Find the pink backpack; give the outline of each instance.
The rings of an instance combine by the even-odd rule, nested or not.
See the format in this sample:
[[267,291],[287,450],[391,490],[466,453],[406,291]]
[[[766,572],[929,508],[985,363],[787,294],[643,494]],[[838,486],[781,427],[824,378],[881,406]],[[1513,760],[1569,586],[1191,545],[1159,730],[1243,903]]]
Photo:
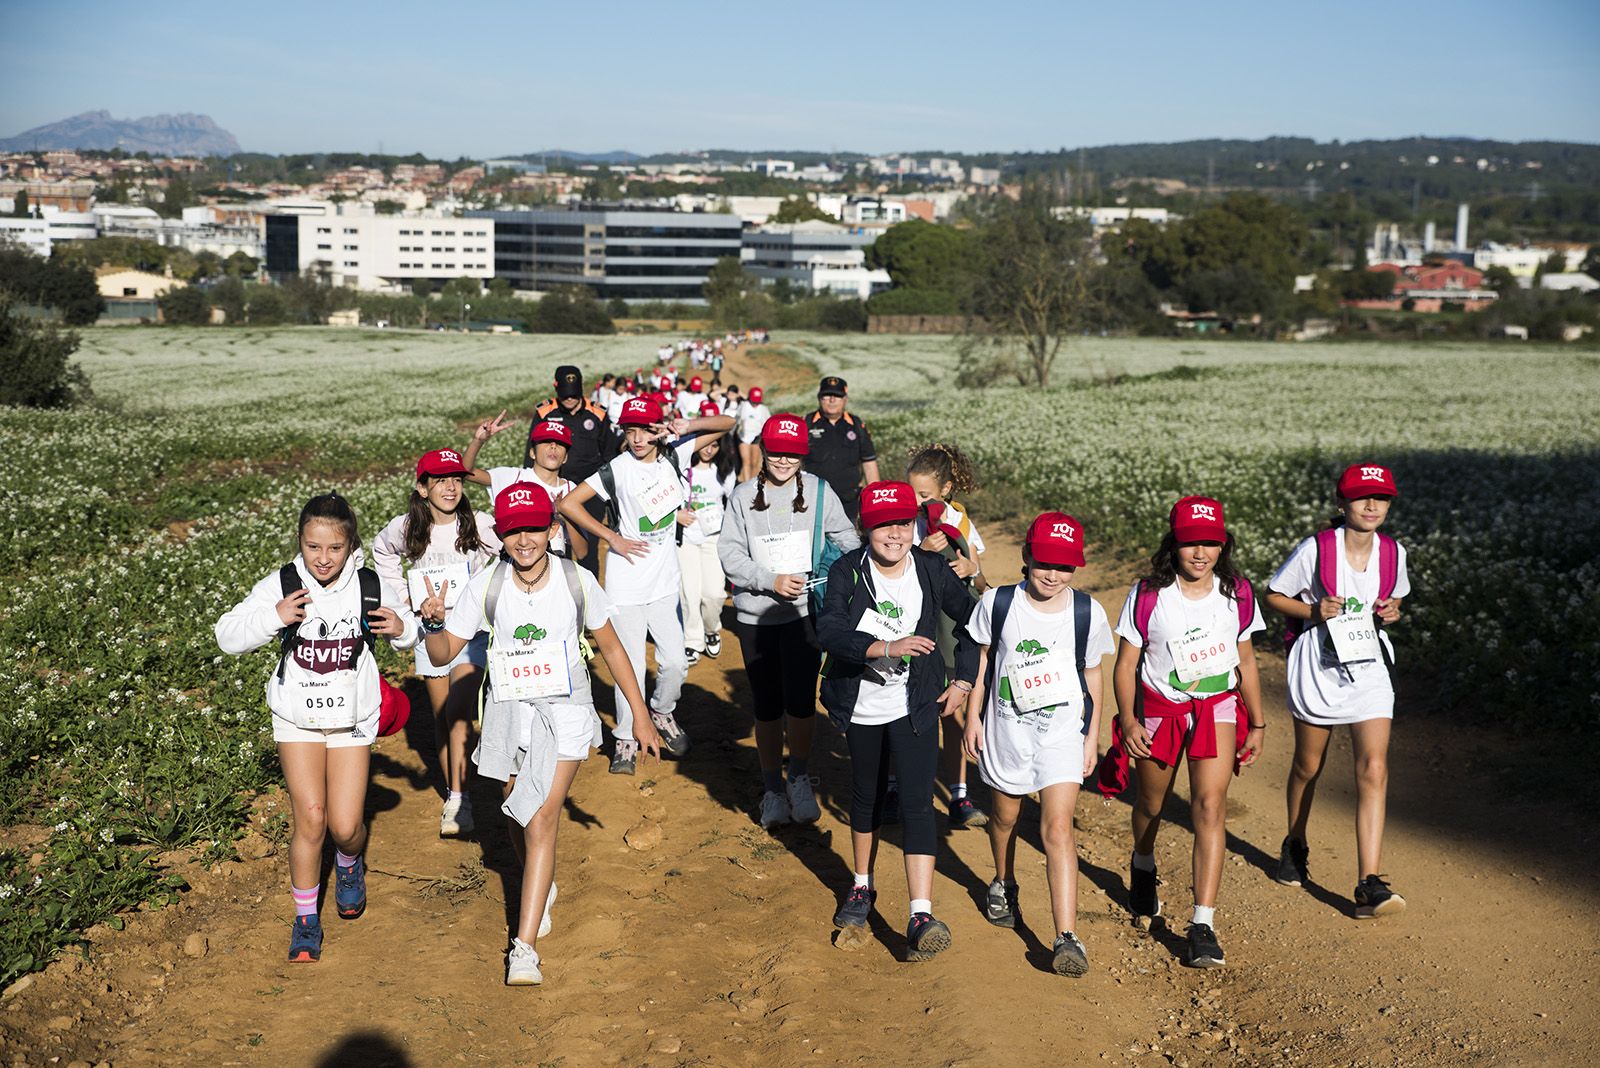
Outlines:
[[[1149,643],[1149,624],[1154,612],[1160,590],[1140,580],[1134,606],[1134,625],[1145,645]],[[1255,606],[1251,584],[1240,576],[1236,581],[1235,594],[1239,623],[1239,635],[1243,635],[1255,618]]]
[[[1339,597],[1337,578],[1338,570],[1338,549],[1337,528],[1327,528],[1315,534],[1317,582],[1327,596]],[[1377,535],[1379,578],[1378,600],[1386,600],[1391,597],[1398,581],[1398,545],[1394,538],[1380,532]],[[1306,628],[1309,621],[1290,618],[1287,622],[1284,638],[1286,650]]]

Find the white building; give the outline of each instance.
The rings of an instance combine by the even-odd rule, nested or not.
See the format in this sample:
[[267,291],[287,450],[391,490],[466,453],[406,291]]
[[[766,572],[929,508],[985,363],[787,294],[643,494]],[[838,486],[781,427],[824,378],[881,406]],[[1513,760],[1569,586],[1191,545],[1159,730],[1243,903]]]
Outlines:
[[850,198],[844,206],[840,216],[842,222],[848,225],[874,224],[881,225],[891,225],[905,221],[908,217],[905,204],[897,200],[890,200],[874,197]]
[[747,171],[757,173],[770,177],[787,177],[792,176],[796,168],[793,160],[775,159],[750,160],[744,165]]
[[877,237],[877,231],[865,232],[814,220],[792,224],[772,224],[745,232],[742,239],[741,262],[749,273],[769,284],[783,279],[814,292],[864,299],[893,285],[887,271],[865,267],[865,250]]
[[975,166],[969,169],[968,176],[971,183],[975,185],[986,186],[999,185],[1001,173],[999,168],[985,168]]
[[274,275],[309,272],[326,275],[333,284],[366,290],[404,292],[418,279],[436,283],[463,277],[485,281],[494,276],[495,224],[492,219],[331,214],[266,217],[267,270]]
[[1063,206],[1052,209],[1058,218],[1082,218],[1087,220],[1096,232],[1115,228],[1135,219],[1152,223],[1162,227],[1179,217],[1164,208],[1138,208],[1121,206],[1099,207]]
[[1473,252],[1473,266],[1483,272],[1492,267],[1504,267],[1514,276],[1531,278],[1545,261],[1553,255],[1553,249],[1530,246],[1516,247],[1505,246],[1490,242]]
[[1588,274],[1576,272],[1563,272],[1559,273],[1548,273],[1542,276],[1539,281],[1540,288],[1555,291],[1573,291],[1581,293],[1590,293],[1600,289],[1600,281],[1593,278]]
[[49,258],[54,243],[58,241],[92,239],[97,236],[95,218],[91,213],[60,211],[52,207],[44,207],[39,215],[19,218],[0,218],[0,241],[12,243],[42,257]]

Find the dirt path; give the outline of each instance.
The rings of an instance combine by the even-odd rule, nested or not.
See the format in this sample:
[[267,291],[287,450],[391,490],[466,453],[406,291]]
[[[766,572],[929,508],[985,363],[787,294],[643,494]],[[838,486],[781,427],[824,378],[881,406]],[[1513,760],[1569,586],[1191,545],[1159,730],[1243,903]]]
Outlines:
[[[469,842],[437,839],[438,798],[420,754],[432,749],[426,715],[376,749],[371,795],[370,910],[347,924],[325,908],[325,954],[319,966],[286,965],[286,862],[269,837],[255,832],[242,843],[243,861],[186,871],[194,888],[177,907],[131,917],[126,931],[91,931],[89,958],[61,962],[6,991],[0,1014],[0,1059],[12,1064],[411,1065],[767,1065],[900,1063],[1047,1065],[1084,1057],[1112,1064],[1593,1064],[1600,930],[1588,899],[1595,888],[1594,833],[1557,805],[1507,801],[1488,773],[1502,742],[1438,718],[1407,723],[1397,732],[1387,864],[1411,908],[1396,919],[1358,923],[1348,914],[1354,862],[1349,744],[1336,744],[1318,801],[1310,892],[1280,888],[1262,872],[1281,839],[1281,789],[1289,757],[1281,659],[1263,658],[1270,738],[1263,766],[1237,779],[1230,800],[1230,851],[1217,923],[1231,963],[1221,971],[1193,972],[1178,965],[1176,938],[1145,935],[1125,921],[1126,807],[1122,802],[1080,801],[1081,932],[1092,973],[1074,982],[1048,972],[1049,921],[1036,812],[1026,812],[1019,861],[1024,926],[1012,933],[987,926],[973,903],[991,873],[983,831],[950,832],[939,860],[934,904],[955,935],[952,950],[926,965],[900,963],[905,902],[898,850],[885,847],[877,941],[856,954],[833,948],[829,916],[848,877],[847,781],[837,732],[819,730],[820,824],[768,836],[752,820],[759,789],[736,642],[692,669],[681,715],[697,746],[685,760],[621,779],[596,755],[581,769],[561,833],[554,933],[540,943],[547,981],[537,989],[503,987],[503,950],[517,877],[491,789],[474,787],[481,833]],[[1157,853],[1171,916],[1188,917],[1186,806],[1175,798]],[[1089,570],[1083,580],[1114,611],[1122,578]],[[995,539],[989,571],[1010,574],[1016,545]]]

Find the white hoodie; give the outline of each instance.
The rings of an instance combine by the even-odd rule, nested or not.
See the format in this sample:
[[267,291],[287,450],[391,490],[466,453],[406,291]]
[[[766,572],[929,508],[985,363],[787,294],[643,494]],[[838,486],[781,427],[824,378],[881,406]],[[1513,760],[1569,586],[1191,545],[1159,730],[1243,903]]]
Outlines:
[[[361,548],[353,550],[340,574],[326,587],[313,577],[299,554],[293,561],[310,596],[300,631],[299,651],[283,665],[286,679],[316,674],[316,665],[348,662],[351,642],[361,644],[360,585],[355,573],[365,562]],[[221,651],[235,655],[250,652],[276,640],[284,627],[275,607],[284,595],[277,569],[256,583],[246,598],[219,619],[213,628]],[[375,657],[357,654],[355,664],[358,719],[376,714],[380,704],[379,675]],[[389,639],[395,648],[411,649],[420,638],[419,622],[393,587],[380,580],[380,604],[395,611],[403,628],[400,636]],[[267,706],[280,718],[291,719],[282,700],[282,688],[275,665],[266,685]]]

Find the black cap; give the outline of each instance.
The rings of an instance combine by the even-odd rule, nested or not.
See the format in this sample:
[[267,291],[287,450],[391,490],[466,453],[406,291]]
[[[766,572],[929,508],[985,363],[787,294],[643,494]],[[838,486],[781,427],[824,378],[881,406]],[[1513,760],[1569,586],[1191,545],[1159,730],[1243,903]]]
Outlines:
[[826,376],[821,379],[818,392],[819,396],[835,395],[842,397],[848,396],[845,380],[837,376]]
[[555,391],[558,398],[580,397],[584,394],[582,372],[578,367],[570,365],[562,365],[555,370]]

